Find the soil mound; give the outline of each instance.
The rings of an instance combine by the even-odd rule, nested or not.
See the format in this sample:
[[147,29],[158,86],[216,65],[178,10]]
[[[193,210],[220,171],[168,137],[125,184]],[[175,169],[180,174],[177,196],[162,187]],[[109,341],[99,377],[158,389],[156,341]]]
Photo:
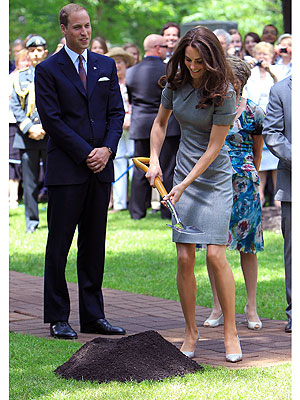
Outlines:
[[72,378],[76,380],[85,380],[103,382],[116,381],[123,382],[133,380],[139,382],[146,380],[161,380],[168,377],[181,376],[203,370],[203,367],[198,364],[184,355],[173,345],[155,331],[148,331],[118,339],[96,338],[82,346],[68,361],[57,368],[54,372],[66,379]]

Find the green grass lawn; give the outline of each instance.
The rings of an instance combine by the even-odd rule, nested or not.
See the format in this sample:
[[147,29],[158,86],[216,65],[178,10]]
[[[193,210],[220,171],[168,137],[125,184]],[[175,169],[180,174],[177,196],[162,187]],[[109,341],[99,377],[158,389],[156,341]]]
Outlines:
[[[82,344],[75,342],[58,341],[11,333],[10,338],[10,400],[43,400],[50,399],[87,400],[98,399],[121,400],[134,400],[147,399],[151,400],[238,399],[291,399],[291,363],[267,368],[254,368],[233,371],[225,368],[215,368],[205,367],[204,372],[157,382],[145,381],[139,384],[133,382],[121,383],[113,382],[102,384],[61,379],[53,373],[54,369],[66,361]],[[137,221],[131,220],[127,211],[109,215],[108,220],[106,262],[103,287],[117,289],[179,301],[176,285],[176,249],[171,240],[171,230],[158,214],[150,214],[145,219]],[[281,235],[265,231],[265,251],[258,254],[259,266],[258,291],[258,311],[260,316],[272,319],[285,319],[285,292],[283,258],[283,241]],[[47,237],[46,204],[40,204],[40,227],[33,235],[25,234],[24,208],[20,207],[16,210],[10,212],[9,225],[9,239],[10,269],[24,273],[43,276],[45,246]],[[195,270],[198,289],[197,304],[207,307],[212,307],[212,297],[205,264],[205,251],[197,253]],[[236,283],[236,313],[242,313],[246,300],[246,292],[237,252],[228,251],[228,259],[233,271]],[[67,281],[77,282],[76,271],[76,235],[69,254],[67,269]]]
[[188,375],[181,377],[168,378],[160,382],[150,381],[144,381],[140,383],[131,382],[123,383],[113,382],[100,384],[96,383],[62,379],[53,373],[56,368],[69,359],[73,353],[81,347],[80,343],[37,338],[29,335],[10,334],[10,400],[91,400],[95,399],[108,400],[200,400],[204,399],[219,400],[270,400],[291,399],[291,364],[285,364],[277,367],[261,368],[252,368],[245,370],[230,370],[223,368],[215,368],[205,367],[203,372]]
[[[103,287],[117,289],[179,301],[176,284],[176,250],[175,245],[171,240],[171,229],[166,226],[166,222],[160,218],[160,214],[149,214],[143,220],[132,220],[129,216],[128,210],[113,214],[109,214],[108,221],[105,272]],[[282,235],[267,231],[264,233],[265,251],[258,253],[259,270],[257,296],[258,312],[261,317],[284,320],[286,303],[285,292],[283,250],[283,242]],[[10,269],[29,274],[43,276],[45,246],[47,237],[46,204],[40,204],[40,217],[41,221],[39,229],[31,235],[25,233],[24,207],[20,207],[16,210],[10,212],[10,236],[9,241]],[[197,296],[197,304],[206,307],[212,307],[212,296],[205,261],[205,251],[196,252],[196,266],[195,271],[198,289]],[[228,259],[234,274],[236,285],[236,313],[242,313],[246,302],[246,292],[243,276],[239,262],[239,254],[235,251],[227,251]],[[77,282],[76,267],[76,234],[69,254],[67,269],[67,280],[71,282]]]

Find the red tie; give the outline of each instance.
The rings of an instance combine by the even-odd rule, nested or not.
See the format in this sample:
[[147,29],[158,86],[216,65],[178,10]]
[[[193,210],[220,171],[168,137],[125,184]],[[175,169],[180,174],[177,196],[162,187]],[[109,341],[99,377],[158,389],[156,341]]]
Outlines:
[[78,69],[79,75],[80,77],[86,92],[87,92],[87,78],[85,70],[83,66],[82,59],[83,61],[83,56],[81,55],[79,55],[79,65]]

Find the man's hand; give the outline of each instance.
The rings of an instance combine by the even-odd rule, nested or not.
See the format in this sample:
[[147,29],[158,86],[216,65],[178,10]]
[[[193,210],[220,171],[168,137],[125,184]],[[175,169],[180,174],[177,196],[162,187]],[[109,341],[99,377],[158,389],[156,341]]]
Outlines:
[[108,161],[110,156],[110,152],[107,147],[103,147],[99,148],[94,148],[87,157],[86,162],[87,166],[95,173],[101,172],[105,167]]
[[42,127],[42,125],[40,124],[36,124],[32,126],[31,126],[28,131],[28,137],[34,140],[39,140],[43,139],[46,134],[46,133]]

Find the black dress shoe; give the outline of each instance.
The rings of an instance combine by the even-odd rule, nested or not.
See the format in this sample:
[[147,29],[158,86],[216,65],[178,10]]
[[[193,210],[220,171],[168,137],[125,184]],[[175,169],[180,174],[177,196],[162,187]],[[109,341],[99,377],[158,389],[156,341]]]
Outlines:
[[60,321],[59,322],[55,322],[50,324],[50,333],[54,338],[63,339],[77,339],[77,334],[71,327],[68,322]]
[[85,325],[82,325],[81,330],[82,333],[96,333],[106,335],[125,335],[126,331],[122,328],[121,327],[113,326],[105,319],[99,319],[97,320]]
[[292,320],[290,319],[289,318],[288,322],[285,327],[285,332],[288,333],[292,333]]

